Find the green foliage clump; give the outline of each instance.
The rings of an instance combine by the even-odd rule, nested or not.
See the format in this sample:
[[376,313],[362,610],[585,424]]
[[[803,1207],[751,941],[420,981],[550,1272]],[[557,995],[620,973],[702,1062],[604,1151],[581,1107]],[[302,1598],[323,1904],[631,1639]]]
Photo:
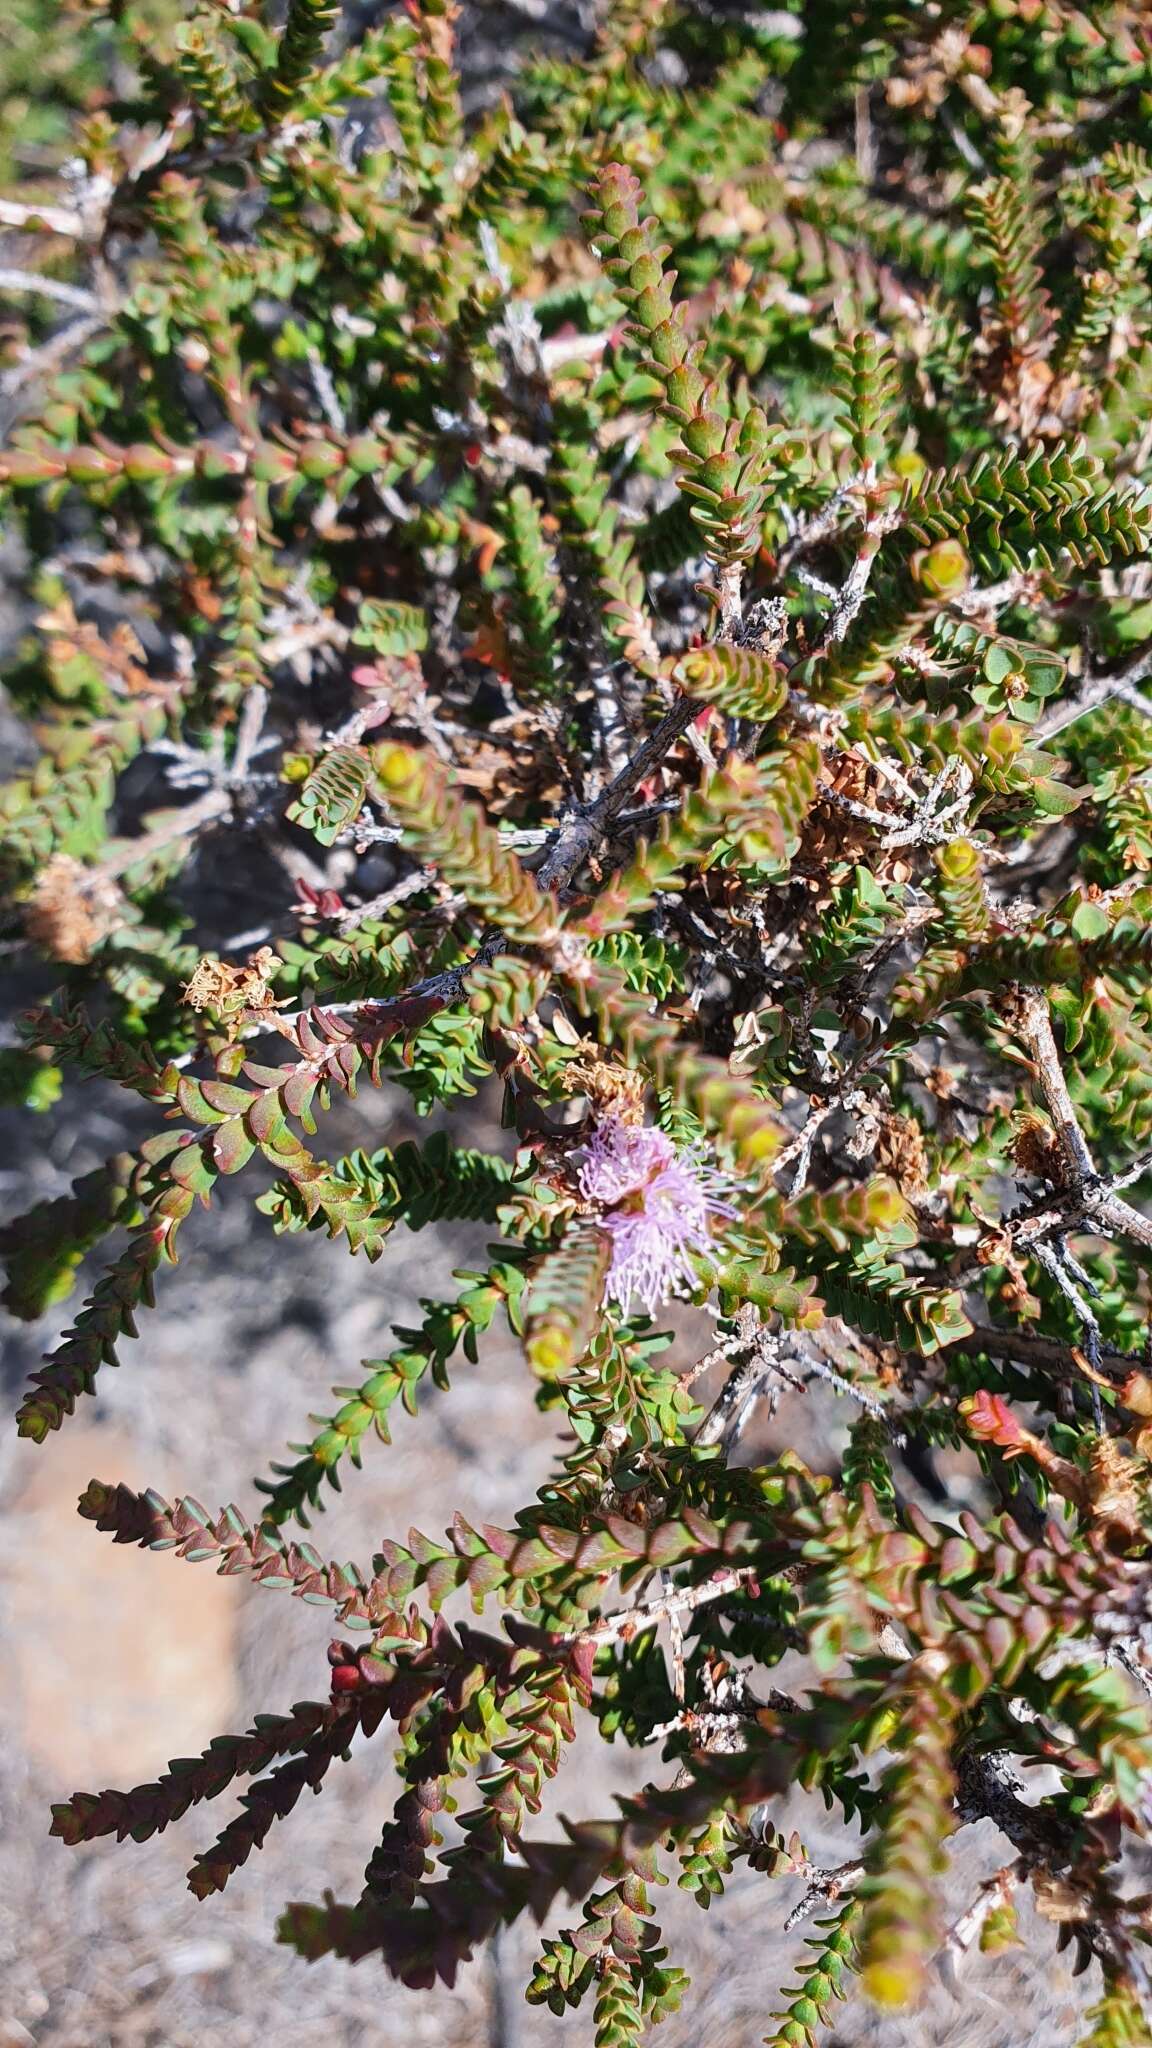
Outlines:
[[[22,185],[0,128],[6,230],[29,234],[28,320],[8,333],[0,507],[24,547],[35,622],[8,675],[40,750],[0,791],[6,944],[57,964],[61,987],[3,1056],[3,1098],[66,1118],[80,1077],[102,1076],[156,1118],[150,1136],[4,1228],[8,1308],[30,1318],[68,1297],[94,1251],[100,1273],[19,1407],[22,1436],[42,1444],[100,1387],[220,1180],[249,1170],[276,1233],[319,1230],[372,1260],[394,1226],[483,1220],[495,1239],[454,1300],[434,1300],[258,1486],[248,1514],[93,1481],[80,1512],[117,1542],[172,1549],[335,1611],[324,1693],[130,1790],[77,1795],[54,1809],[61,1838],[146,1837],[241,1779],[249,1789],[189,1884],[213,1894],[350,1748],[392,1723],[402,1787],[353,1901],[288,1905],[281,1933],[304,1956],[374,1957],[414,1987],[444,1977],[516,1917],[573,1901],[572,1924],[545,1939],[527,1997],[556,2015],[586,2001],[599,2048],[634,2042],[686,1993],[652,1911],[670,1874],[705,1907],[739,1863],[822,1916],[767,2039],[809,2048],[854,1986],[885,2008],[915,2001],[941,1948],[964,1954],[937,1901],[952,1830],[990,1817],[1009,1844],[982,1926],[993,1947],[1026,1886],[1104,1978],[1088,2041],[1147,2040],[1149,1906],[1126,1883],[1122,1837],[1152,1832],[1152,1714],[1130,1682],[1152,1659],[1152,1381],[1143,1349],[1152,1227],[1140,1196],[1152,1119],[1152,607],[1151,63],[1142,8],[1029,0],[923,8],[821,1],[753,14],[621,0],[578,58],[525,61],[502,100],[473,112],[457,71],[452,0],[412,0],[351,33],[331,0],[157,15],[128,3],[105,28],[129,86],[78,124],[61,204]],[[289,1535],[327,1496],[505,1322],[559,1438],[555,1472],[510,1523],[385,1539],[370,1564],[336,1564]],[[642,1792],[543,1841],[529,1824],[584,1718],[653,1756]],[[428,1142],[325,1157],[324,1114],[363,1085],[442,1115]],[[825,1873],[774,1829],[773,1804],[799,1788],[865,1831],[862,1851]],[[793,1453],[749,1455],[749,1422],[781,1389],[821,1391],[819,1476]],[[662,1323],[675,1296],[712,1308],[721,1385],[709,1404],[669,1366]],[[981,1512],[924,1514],[915,1485],[938,1447]],[[200,910],[220,864],[252,880],[234,944]],[[487,1085],[515,1142],[463,1145],[453,1111]],[[1021,1799],[1009,1758],[1057,1765],[1059,1789]],[[770,1674],[795,1649],[811,1659],[806,1691],[785,1695]]]

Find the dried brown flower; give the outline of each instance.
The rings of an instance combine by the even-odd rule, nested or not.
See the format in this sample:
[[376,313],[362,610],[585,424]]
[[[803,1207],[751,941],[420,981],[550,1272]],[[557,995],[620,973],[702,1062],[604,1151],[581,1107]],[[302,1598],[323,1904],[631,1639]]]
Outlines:
[[32,942],[61,963],[80,966],[90,960],[99,943],[122,921],[123,898],[114,881],[69,855],[57,854],[45,865],[24,908],[24,927]]
[[202,956],[182,993],[182,1000],[195,1011],[211,1011],[227,1029],[230,1037],[237,1037],[247,1011],[266,1012],[279,1006],[271,991],[270,980],[280,963],[271,946],[264,945],[242,967],[222,960],[211,954]]
[[910,1195],[925,1187],[928,1176],[923,1134],[918,1123],[913,1118],[891,1110],[881,1115],[875,1149],[876,1168],[890,1175],[903,1194]]

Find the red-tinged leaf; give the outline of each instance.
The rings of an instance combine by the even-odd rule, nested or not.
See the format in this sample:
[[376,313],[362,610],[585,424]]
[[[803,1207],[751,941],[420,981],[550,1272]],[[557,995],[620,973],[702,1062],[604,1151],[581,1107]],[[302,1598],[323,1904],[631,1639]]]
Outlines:
[[328,1050],[328,1041],[320,1036],[314,1025],[314,1020],[319,1021],[321,1013],[314,1011],[310,1015],[302,1017],[297,1026],[297,1039],[302,1051],[307,1058],[317,1060],[322,1059]]
[[50,1835],[59,1839],[69,1846],[77,1846],[89,1838],[89,1825],[92,1815],[88,1807],[81,1804],[83,1795],[78,1795],[73,1801],[53,1804],[51,1811],[53,1816]]
[[[183,1221],[190,1212],[197,1191],[170,1185],[154,1204],[154,1213],[169,1225]],[[164,1239],[163,1255],[172,1265],[178,1262],[173,1242],[174,1234],[169,1228]]]
[[[284,1083],[281,1092],[281,1099],[287,1112],[303,1122],[308,1115],[318,1084],[318,1077],[307,1068],[295,1070]],[[305,1127],[313,1130],[312,1124]]]
[[414,1591],[417,1581],[417,1571],[411,1560],[400,1557],[384,1569],[381,1575],[390,1598],[399,1600],[405,1598]]
[[410,1034],[446,1007],[442,996],[410,994],[385,1003],[368,1005],[357,1020],[356,1041],[361,1047],[371,1044],[383,1045],[399,1033]]
[[242,1118],[236,1117],[219,1127],[213,1135],[211,1142],[213,1156],[220,1172],[226,1176],[239,1172],[252,1156],[256,1146]]
[[1023,1427],[1002,1396],[981,1390],[960,1402],[960,1411],[967,1422],[971,1434],[981,1440],[996,1442],[1003,1449],[1019,1447],[1024,1433]]
[[336,1054],[328,1065],[328,1071],[335,1077],[340,1076],[348,1093],[355,1094],[354,1084],[355,1078],[362,1061],[362,1055],[357,1045],[350,1040]]
[[294,1066],[286,1064],[277,1067],[267,1066],[247,1059],[243,1064],[242,1073],[260,1089],[280,1089],[287,1078],[295,1072]]
[[[958,1518],[960,1528],[967,1541],[972,1545],[979,1555],[983,1556],[993,1545],[994,1537],[970,1510],[963,1510]],[[912,1521],[912,1509],[911,1504],[906,1510],[906,1519]],[[934,1526],[929,1522],[927,1526],[930,1531]]]
[[547,1544],[536,1538],[528,1538],[518,1544],[511,1567],[514,1576],[518,1578],[529,1576],[552,1567],[555,1561]]
[[994,1616],[985,1623],[981,1633],[987,1650],[998,1667],[1010,1656],[1018,1641],[1012,1621],[1002,1616]]
[[194,1142],[186,1145],[181,1152],[174,1156],[168,1168],[171,1177],[177,1184],[194,1194],[205,1196],[211,1191],[215,1175],[200,1143]]
[[585,1538],[580,1545],[578,1561],[581,1569],[599,1572],[614,1570],[620,1559],[620,1549],[613,1536],[607,1531],[600,1531]]
[[308,1171],[316,1164],[298,1136],[285,1122],[262,1147],[270,1162],[283,1166],[293,1179],[302,1196],[311,1201],[313,1207],[318,1206],[320,1186],[325,1178],[323,1169]]
[[979,1612],[970,1602],[963,1601],[951,1591],[945,1589],[940,1595],[940,1604],[954,1623],[962,1629],[972,1629],[979,1626]]
[[485,1547],[482,1537],[466,1520],[461,1513],[455,1512],[452,1519],[451,1534],[454,1548],[458,1554],[473,1556],[483,1555]]
[[[722,1532],[714,1523],[696,1510],[689,1507],[683,1511],[682,1519],[690,1535],[699,1548],[720,1550],[723,1546]],[[730,1529],[730,1536],[737,1535],[736,1527]]]
[[183,1130],[165,1130],[148,1137],[139,1148],[139,1157],[150,1165],[160,1165],[166,1162],[174,1152],[182,1148],[188,1141],[190,1134]]
[[459,1561],[454,1558],[444,1558],[431,1566],[426,1573],[426,1584],[430,1601],[433,1607],[438,1609],[455,1589],[459,1581],[460,1571]]
[[201,1085],[201,1093],[211,1107],[230,1116],[242,1116],[254,1100],[250,1091],[221,1080],[206,1079]]
[[607,1525],[618,1548],[631,1558],[642,1558],[648,1554],[648,1532],[643,1528],[621,1516],[612,1515],[607,1518]]
[[272,1146],[287,1130],[284,1109],[277,1093],[270,1091],[262,1095],[249,1098],[250,1104],[246,1120],[249,1131],[258,1144],[264,1147]]
[[1031,1606],[1026,1608],[1021,1616],[1018,1624],[1023,1642],[1032,1654],[1036,1654],[1052,1633],[1053,1625],[1051,1617],[1040,1606]]
[[610,1936],[611,1924],[608,1920],[595,1920],[574,1930],[569,1937],[573,1949],[579,1954],[587,1958],[598,1957]]
[[[275,1589],[293,1585],[292,1574],[285,1570],[282,1561],[270,1560],[253,1575],[256,1583]],[[241,1556],[237,1561],[236,1568],[242,1571],[246,1569],[246,1560]]]
[[586,1638],[575,1642],[569,1652],[569,1662],[578,1686],[583,1694],[590,1693],[597,1651],[595,1641]]
[[484,1598],[498,1590],[505,1583],[506,1573],[500,1560],[491,1556],[478,1557],[470,1564],[467,1575],[467,1583],[473,1595],[477,1597],[478,1609]]
[[230,1111],[215,1108],[206,1095],[204,1084],[189,1076],[181,1075],[177,1091],[177,1098],[180,1110],[187,1116],[199,1124],[211,1124],[221,1122]]
[[[932,1521],[917,1503],[910,1502],[905,1509],[904,1518],[917,1540],[930,1549],[935,1549],[941,1537],[941,1526]],[[971,1542],[976,1540],[971,1528],[967,1527],[962,1517],[962,1525]]]
[[668,1523],[650,1532],[647,1545],[647,1556],[652,1564],[658,1566],[670,1565],[687,1554],[691,1554],[693,1545],[676,1523]]
[[938,1569],[940,1581],[944,1584],[970,1575],[976,1563],[976,1555],[972,1546],[962,1538],[954,1536],[947,1539],[940,1552]]

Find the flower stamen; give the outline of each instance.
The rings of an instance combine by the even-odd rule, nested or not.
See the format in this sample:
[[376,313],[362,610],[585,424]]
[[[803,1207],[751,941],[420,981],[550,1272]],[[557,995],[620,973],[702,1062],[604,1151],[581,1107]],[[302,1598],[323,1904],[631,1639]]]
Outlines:
[[697,1282],[692,1258],[709,1252],[713,1219],[733,1217],[737,1212],[726,1198],[730,1184],[693,1149],[680,1149],[664,1131],[652,1126],[629,1126],[612,1117],[597,1123],[580,1164],[579,1187],[585,1200],[603,1207],[601,1226],[611,1239],[612,1255],[606,1283],[606,1293],[626,1311],[635,1298],[651,1316],[676,1291]]

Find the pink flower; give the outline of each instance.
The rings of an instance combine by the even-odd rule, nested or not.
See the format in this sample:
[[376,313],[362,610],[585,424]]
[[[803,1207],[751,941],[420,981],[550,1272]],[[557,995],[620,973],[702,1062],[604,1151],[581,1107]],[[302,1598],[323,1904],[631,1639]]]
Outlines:
[[580,1192],[586,1200],[604,1206],[600,1224],[612,1241],[612,1257],[606,1284],[608,1293],[625,1311],[634,1296],[651,1315],[681,1284],[696,1284],[691,1255],[710,1251],[712,1218],[732,1218],[737,1212],[724,1198],[728,1183],[693,1150],[680,1151],[666,1134],[653,1126],[635,1127],[609,1118],[598,1124],[586,1148],[579,1174]]

